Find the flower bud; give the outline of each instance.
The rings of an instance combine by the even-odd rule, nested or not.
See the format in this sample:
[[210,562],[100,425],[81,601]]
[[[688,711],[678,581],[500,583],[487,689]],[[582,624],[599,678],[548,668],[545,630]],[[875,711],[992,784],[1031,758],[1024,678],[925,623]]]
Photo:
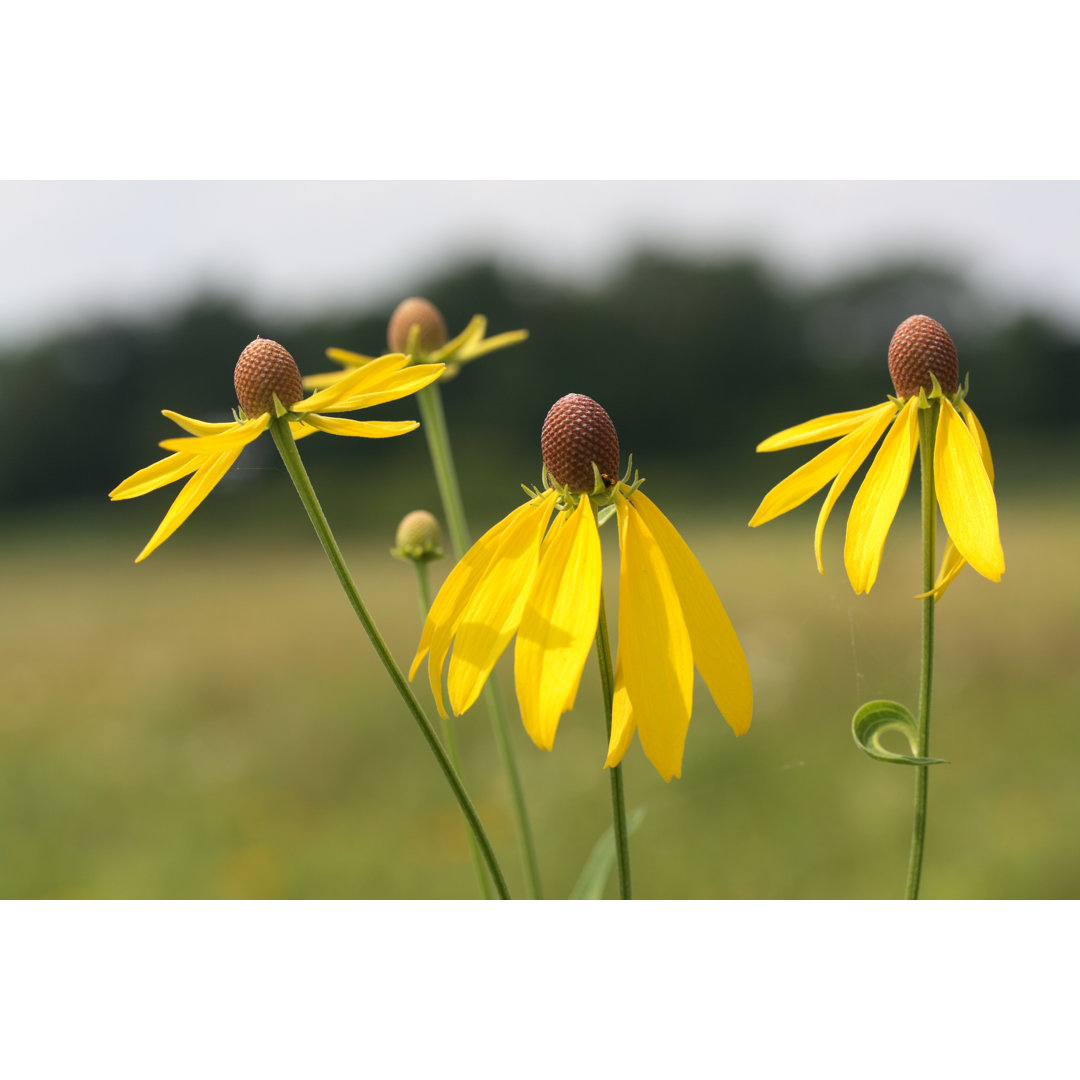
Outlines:
[[902,322],[894,333],[888,350],[888,365],[897,397],[905,399],[917,394],[921,388],[929,394],[932,389],[931,373],[936,378],[943,392],[950,397],[957,392],[959,385],[959,371],[957,351],[951,337],[940,323],[925,315],[913,315]]
[[437,519],[427,510],[414,510],[405,516],[399,524],[396,533],[396,546],[391,553],[398,558],[417,561],[427,561],[442,557],[444,553],[441,547],[441,532]]
[[552,480],[576,493],[593,492],[595,481],[593,467],[595,463],[605,484],[609,488],[618,480],[620,457],[618,437],[609,415],[596,401],[582,394],[567,394],[553,405],[544,421],[541,438],[543,461]]
[[253,419],[274,410],[273,398],[275,394],[284,406],[290,406],[301,399],[303,392],[300,373],[292,356],[283,346],[269,339],[256,338],[242,352],[234,370],[234,385],[238,401],[247,419]]
[[419,326],[419,331],[416,348],[425,355],[442,347],[448,340],[446,325],[441,313],[429,300],[413,296],[401,302],[391,316],[388,327],[388,345],[391,352],[408,353],[409,336],[413,326]]

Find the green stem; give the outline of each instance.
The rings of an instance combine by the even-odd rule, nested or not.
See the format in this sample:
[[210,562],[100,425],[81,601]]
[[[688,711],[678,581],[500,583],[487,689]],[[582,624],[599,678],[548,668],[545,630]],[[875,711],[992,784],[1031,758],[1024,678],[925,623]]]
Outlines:
[[[629,839],[621,768],[621,764],[610,769],[613,828],[616,850],[620,899],[632,900]],[[601,678],[607,735],[610,743],[612,725],[612,713],[614,693],[614,679],[603,590],[601,586],[599,613],[596,637],[596,648]]]
[[[421,609],[421,622],[426,619],[431,604],[428,559],[412,559],[411,561],[416,573],[417,586]],[[467,831],[473,863],[483,897],[488,900],[492,898],[491,886],[483,864],[483,857],[475,837],[471,831]],[[454,727],[451,717],[440,717],[444,741],[451,761],[459,776],[463,775],[458,752]]]
[[[940,403],[934,398],[931,408],[919,410],[919,427],[921,478],[921,504],[923,571],[923,593],[933,589],[935,577],[936,523],[935,491],[933,461],[936,426]],[[922,601],[921,671],[918,711],[918,743],[917,756],[929,757],[930,711],[933,675],[935,598],[927,595]],[[911,900],[918,899],[921,879],[927,818],[929,766],[916,766],[913,827],[905,897]]]
[[458,774],[403,674],[395,661],[365,606],[353,581],[301,460],[287,420],[275,416],[271,421],[270,430],[275,443],[329,560],[349,601],[397,690],[414,718],[445,776],[461,809],[469,828],[479,845],[500,897],[508,900],[510,896],[502,870],[486,832]]
[[[459,562],[471,545],[462,497],[452,454],[439,385],[437,381],[415,394],[421,414],[422,427],[427,441],[455,557]],[[533,899],[541,898],[539,866],[522,783],[510,738],[505,701],[494,674],[485,683],[483,697],[491,716],[496,743],[510,790],[528,896]]]

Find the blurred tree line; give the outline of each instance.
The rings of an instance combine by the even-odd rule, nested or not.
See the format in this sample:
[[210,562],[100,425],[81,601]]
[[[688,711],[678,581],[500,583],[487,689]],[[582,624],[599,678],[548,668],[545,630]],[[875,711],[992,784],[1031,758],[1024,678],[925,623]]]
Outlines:
[[[791,460],[762,470],[752,447],[776,430],[820,414],[872,405],[892,390],[886,367],[887,346],[895,326],[913,312],[931,315],[947,326],[958,347],[962,374],[972,372],[971,402],[988,430],[998,458],[1004,446],[1022,447],[1028,461],[1043,448],[1074,444],[1078,431],[1072,404],[1080,394],[1080,341],[1041,314],[998,310],[956,271],[936,264],[891,263],[821,285],[795,284],[752,255],[701,261],[642,251],[600,286],[569,288],[476,262],[415,286],[443,310],[452,335],[476,312],[488,316],[490,333],[525,327],[531,340],[467,366],[444,390],[456,451],[470,463],[511,461],[527,470],[508,485],[514,500],[516,483],[539,478],[539,431],[548,407],[565,392],[584,392],[603,402],[643,474],[660,467],[691,486],[739,490],[773,483],[791,469]],[[324,356],[329,345],[377,355],[385,350],[385,324],[399,297],[305,318],[253,311],[231,297],[207,295],[154,320],[107,320],[15,350],[0,351],[0,388],[8,408],[0,434],[0,506],[7,510],[83,496],[102,498],[119,480],[162,455],[157,441],[180,433],[159,414],[163,406],[204,419],[227,419],[235,403],[231,379],[235,358],[256,333],[283,342],[306,374],[335,368]],[[417,413],[398,402],[377,414],[405,418]],[[1007,484],[1017,476],[999,462],[999,474]]]

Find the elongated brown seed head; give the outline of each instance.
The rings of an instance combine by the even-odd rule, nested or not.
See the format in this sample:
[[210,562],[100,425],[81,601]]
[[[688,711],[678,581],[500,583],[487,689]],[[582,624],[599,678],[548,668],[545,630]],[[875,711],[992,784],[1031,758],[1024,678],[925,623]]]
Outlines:
[[905,399],[917,393],[921,387],[929,394],[932,389],[931,373],[935,376],[945,394],[951,397],[959,388],[959,371],[957,351],[949,334],[939,322],[925,315],[913,315],[902,322],[895,331],[889,346],[888,359],[889,369],[897,396]]
[[617,433],[607,412],[593,399],[581,394],[568,394],[557,401],[551,408],[544,422],[541,437],[543,460],[549,475],[553,480],[575,492],[592,492],[595,482],[593,468],[594,461],[607,487],[611,487],[619,477],[620,452]]
[[401,302],[392,315],[388,325],[388,345],[391,352],[406,353],[409,335],[413,325],[420,326],[418,348],[426,354],[442,347],[448,340],[447,330],[442,314],[431,302],[423,298],[413,297]]
[[271,339],[256,338],[243,350],[234,370],[234,384],[238,402],[249,420],[274,411],[273,398],[275,394],[286,407],[300,400],[303,395],[301,377],[294,359],[284,347]]

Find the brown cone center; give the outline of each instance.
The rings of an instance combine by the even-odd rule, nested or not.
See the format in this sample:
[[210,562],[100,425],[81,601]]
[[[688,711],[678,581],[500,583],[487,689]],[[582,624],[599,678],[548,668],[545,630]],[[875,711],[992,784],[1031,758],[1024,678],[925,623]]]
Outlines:
[[939,322],[925,315],[913,315],[902,322],[895,331],[889,346],[888,359],[889,369],[897,396],[906,399],[923,389],[929,394],[932,389],[931,373],[936,378],[945,394],[951,397],[957,392],[959,385],[959,371],[957,351],[949,334]]
[[595,400],[580,394],[568,394],[553,404],[544,422],[541,439],[543,460],[549,475],[554,481],[576,493],[592,492],[595,482],[593,467],[595,463],[606,486],[610,488],[619,478],[620,455],[618,437],[609,415]]
[[243,351],[234,369],[234,384],[238,402],[249,420],[274,410],[273,398],[275,394],[284,406],[291,406],[303,396],[301,377],[294,359],[284,347],[271,339],[256,338]]

